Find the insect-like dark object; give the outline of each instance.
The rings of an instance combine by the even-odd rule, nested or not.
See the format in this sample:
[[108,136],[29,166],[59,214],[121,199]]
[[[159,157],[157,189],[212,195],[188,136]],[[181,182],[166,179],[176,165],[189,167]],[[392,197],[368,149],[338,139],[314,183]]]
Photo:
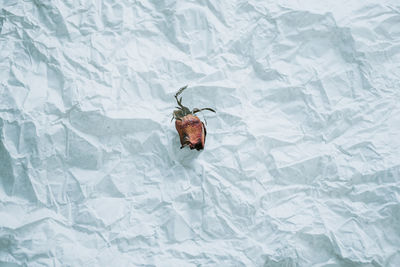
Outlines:
[[191,112],[189,108],[182,105],[182,96],[178,100],[178,96],[189,86],[186,85],[178,90],[178,92],[174,95],[178,105],[177,110],[174,110],[172,120],[175,119],[175,126],[178,132],[180,137],[181,149],[186,146],[190,146],[190,149],[195,149],[200,150],[204,149],[206,134],[206,128],[204,124],[195,114],[202,111],[206,110],[216,112],[216,111],[210,108],[201,108],[203,109],[194,108]]

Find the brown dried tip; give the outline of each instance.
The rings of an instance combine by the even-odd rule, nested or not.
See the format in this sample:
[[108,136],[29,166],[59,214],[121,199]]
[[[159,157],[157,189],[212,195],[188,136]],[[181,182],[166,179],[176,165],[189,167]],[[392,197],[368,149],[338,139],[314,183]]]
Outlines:
[[187,85],[178,90],[178,92],[174,95],[178,105],[177,110],[174,110],[172,119],[175,119],[175,126],[180,136],[181,148],[188,146],[192,149],[200,150],[204,149],[206,133],[206,128],[204,124],[195,114],[204,110],[208,110],[214,112],[216,111],[209,108],[203,108],[201,109],[195,108],[191,111],[186,107],[182,105],[182,96],[179,100],[178,97],[187,87]]

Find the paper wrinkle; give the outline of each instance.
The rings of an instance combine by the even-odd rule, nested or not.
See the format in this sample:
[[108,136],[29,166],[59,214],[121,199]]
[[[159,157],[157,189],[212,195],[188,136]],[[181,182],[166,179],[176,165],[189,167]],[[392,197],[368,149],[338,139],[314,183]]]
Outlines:
[[[369,266],[400,266],[400,142],[399,74],[400,48],[400,15],[397,1],[386,0],[378,5],[372,1],[281,1],[279,5],[272,1],[158,2],[145,0],[133,3],[110,1],[91,2],[9,1],[0,8],[0,266]],[[176,89],[187,84],[188,88],[183,95],[185,105],[192,108],[213,107],[217,114],[203,113],[199,117],[207,120],[207,140],[204,152],[180,150],[179,138],[171,121]]]

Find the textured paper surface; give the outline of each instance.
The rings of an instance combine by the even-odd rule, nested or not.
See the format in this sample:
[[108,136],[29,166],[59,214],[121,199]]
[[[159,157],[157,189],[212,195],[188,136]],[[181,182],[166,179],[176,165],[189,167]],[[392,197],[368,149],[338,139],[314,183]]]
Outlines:
[[[23,266],[400,266],[400,5],[397,1],[267,1],[0,1],[0,266]],[[213,107],[218,114],[206,113],[208,135],[204,152],[181,150],[177,133],[170,121],[175,104],[173,94],[186,83],[190,85],[183,95],[183,103],[191,108]]]

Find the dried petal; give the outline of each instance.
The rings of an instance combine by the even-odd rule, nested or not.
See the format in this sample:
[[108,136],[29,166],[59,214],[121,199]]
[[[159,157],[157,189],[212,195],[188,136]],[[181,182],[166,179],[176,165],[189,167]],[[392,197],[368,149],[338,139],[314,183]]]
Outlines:
[[200,150],[204,148],[205,140],[206,133],[204,125],[198,117],[193,115],[189,114],[178,120],[175,121],[175,126],[180,136],[181,148],[186,147],[184,146],[189,145],[190,149],[195,149]]

